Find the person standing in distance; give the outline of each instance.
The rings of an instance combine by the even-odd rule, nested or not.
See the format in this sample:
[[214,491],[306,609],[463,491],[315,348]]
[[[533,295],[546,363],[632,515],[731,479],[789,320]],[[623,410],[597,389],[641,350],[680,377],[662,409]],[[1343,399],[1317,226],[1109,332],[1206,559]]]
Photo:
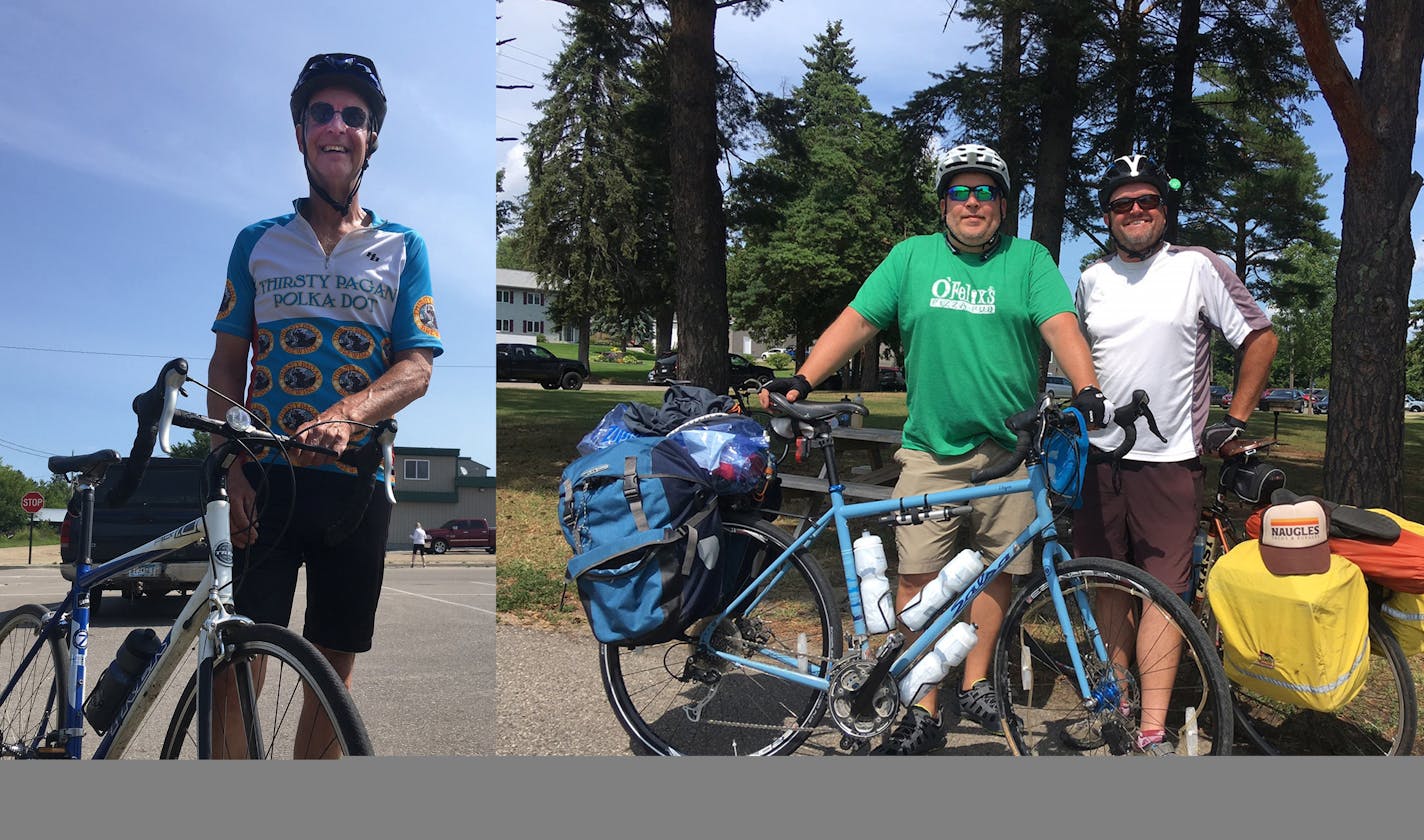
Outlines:
[[[362,207],[359,189],[386,117],[387,102],[374,62],[346,52],[314,55],[303,65],[289,99],[296,142],[306,168],[308,195],[293,202],[294,212],[255,223],[239,233],[229,259],[225,292],[213,327],[217,340],[209,371],[208,414],[221,417],[234,402],[244,405],[260,423],[338,453],[363,441],[366,425],[391,417],[427,392],[434,358],[442,352],[425,243],[418,233]],[[324,528],[340,516],[354,478],[330,457],[293,451],[294,489],[278,452],[269,447],[261,463],[245,463],[229,472],[232,529],[235,551],[236,609],[254,621],[288,625],[299,567],[306,565],[307,603],[303,634],[323,653],[349,688],[357,654],[371,649],[391,510],[382,493],[374,494],[363,518],[345,542],[326,546]],[[334,749],[324,721],[303,710],[303,757],[322,757]],[[232,698],[231,686],[216,686],[215,718]],[[227,746],[215,737],[215,750]]]
[[427,535],[420,522],[417,521],[410,537],[412,545],[411,566],[413,569],[417,553],[417,551],[421,560],[422,567],[426,567],[426,559],[425,544],[427,539]]
[[[1098,197],[1112,252],[1083,271],[1076,292],[1076,303],[1104,392],[1114,404],[1127,404],[1134,389],[1145,389],[1165,440],[1143,436],[1119,464],[1089,465],[1073,530],[1075,555],[1102,556],[1134,563],[1186,597],[1204,482],[1201,454],[1215,454],[1243,429],[1265,386],[1278,341],[1267,316],[1226,262],[1206,248],[1171,245],[1164,240],[1168,200],[1181,184],[1147,156],[1134,154],[1116,158],[1099,181]],[[1122,709],[1114,725],[1133,720],[1136,730],[1128,740],[1149,756],[1173,754],[1165,713],[1180,659],[1180,639],[1162,614],[1153,611],[1141,617],[1134,636],[1106,639],[1116,666],[1126,669],[1135,657],[1141,682],[1141,709]],[[1211,379],[1210,340],[1214,330],[1242,352],[1234,399],[1225,420],[1207,427]],[[1088,751],[1105,745],[1104,720],[1091,716],[1065,729],[1061,739],[1071,748]],[[1130,604],[1104,597],[1103,608],[1125,616]],[[1125,627],[1107,611],[1100,627]]]
[[[1103,423],[1105,408],[1067,285],[1048,251],[1040,244],[1000,233],[1011,183],[1006,163],[992,148],[968,143],[941,153],[934,180],[944,232],[910,238],[895,245],[834,323],[820,337],[796,375],[768,383],[765,390],[801,400],[881,330],[898,322],[906,351],[908,415],[896,459],[902,469],[894,495],[911,495],[970,486],[969,473],[1008,457],[1016,442],[1003,421],[1035,403],[1038,393],[1040,345],[1046,342],[1075,388],[1074,404],[1094,423]],[[1033,499],[1025,493],[974,501],[972,514],[951,521],[896,528],[897,566],[896,611],[901,611],[956,553],[961,539],[993,561],[1034,518]],[[1021,553],[970,605],[968,620],[977,625],[979,641],[965,660],[957,700],[960,713],[992,732],[1001,731],[998,703],[988,678],[993,645],[1011,596],[1011,575],[1032,572],[1032,552]],[[936,689],[913,705],[875,753],[913,756],[936,749],[945,740]],[[1022,465],[1010,478],[1027,478]],[[760,394],[761,405],[769,408],[769,396]]]

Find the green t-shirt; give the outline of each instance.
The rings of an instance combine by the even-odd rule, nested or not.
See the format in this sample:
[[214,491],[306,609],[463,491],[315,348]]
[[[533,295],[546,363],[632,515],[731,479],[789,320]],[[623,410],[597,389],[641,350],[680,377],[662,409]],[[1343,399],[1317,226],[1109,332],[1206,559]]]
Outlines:
[[1011,449],[1016,441],[1003,423],[1007,417],[1031,406],[1037,395],[1040,324],[1061,312],[1074,312],[1072,295],[1048,251],[1034,241],[1004,236],[986,261],[980,254],[954,254],[942,233],[913,237],[898,243],[865,281],[850,306],[880,330],[898,321],[906,351],[908,417],[903,432],[903,446],[943,456],[966,454],[989,436]]

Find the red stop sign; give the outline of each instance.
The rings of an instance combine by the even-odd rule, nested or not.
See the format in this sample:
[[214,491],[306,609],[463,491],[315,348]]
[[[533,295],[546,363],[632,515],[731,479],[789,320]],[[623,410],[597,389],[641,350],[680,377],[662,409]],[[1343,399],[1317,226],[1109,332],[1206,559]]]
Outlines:
[[44,498],[40,493],[31,491],[23,495],[21,501],[21,507],[27,513],[32,515],[37,513],[44,507]]

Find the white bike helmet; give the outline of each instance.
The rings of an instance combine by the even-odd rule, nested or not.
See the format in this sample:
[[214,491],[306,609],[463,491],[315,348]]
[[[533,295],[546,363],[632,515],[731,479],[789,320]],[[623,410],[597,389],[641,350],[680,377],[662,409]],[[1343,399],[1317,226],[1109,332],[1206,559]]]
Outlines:
[[963,144],[942,152],[937,162],[935,180],[937,197],[942,199],[950,179],[955,175],[962,172],[981,172],[987,174],[993,178],[1003,193],[1008,194],[1010,187],[1010,179],[1007,165],[999,154],[989,147],[978,144]]

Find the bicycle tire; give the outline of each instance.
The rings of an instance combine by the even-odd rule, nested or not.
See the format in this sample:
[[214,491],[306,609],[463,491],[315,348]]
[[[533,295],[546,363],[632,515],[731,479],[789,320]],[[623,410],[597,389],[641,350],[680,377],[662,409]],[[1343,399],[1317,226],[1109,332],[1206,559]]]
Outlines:
[[1391,631],[1376,613],[1369,616],[1370,665],[1365,685],[1351,701],[1332,713],[1301,708],[1231,685],[1238,729],[1246,742],[1265,755],[1393,756],[1410,754],[1414,746],[1417,723],[1417,700],[1413,676],[1408,661]]
[[[230,652],[213,664],[214,683],[231,676],[238,685],[239,704],[244,707],[242,733],[247,759],[281,759],[297,757],[297,753],[335,753],[335,757],[373,755],[369,737],[349,692],[324,656],[307,640],[287,628],[268,624],[235,624],[222,628],[223,647]],[[165,736],[160,759],[197,758],[197,687],[199,675],[195,671],[182,692]],[[318,745],[307,739],[299,743],[299,721],[303,713],[303,696],[309,691],[330,728],[331,736]],[[221,715],[214,714],[213,749],[218,753],[223,746]],[[254,673],[261,684],[255,698],[247,687]],[[264,660],[258,669],[250,668],[259,656]]]
[[[630,736],[635,751],[663,755],[786,755],[795,752],[827,713],[827,693],[696,653],[696,643],[680,639],[662,644],[634,648],[604,644],[600,645],[600,669],[605,692],[617,719]],[[736,616],[742,626],[724,619],[712,644],[736,644],[746,659],[761,658],[753,646],[795,658],[799,635],[805,632],[807,667],[819,666],[823,672],[841,655],[843,639],[838,602],[821,568],[812,557],[799,551],[789,557],[785,573],[762,587],[767,596],[750,612]],[[792,539],[782,530],[755,517],[724,516],[724,533],[748,539],[744,568],[763,569],[789,546]],[[688,676],[687,665],[693,660],[717,673],[713,684]],[[710,618],[696,623],[687,635],[695,640]],[[705,701],[695,722],[687,714],[700,701]],[[754,636],[765,640],[758,645],[749,640]]]
[[[39,748],[47,746],[47,736],[63,729],[63,706],[67,688],[65,651],[60,639],[51,634],[45,643],[50,655],[38,653],[20,677],[11,693],[0,706],[0,758],[28,759],[40,757]],[[34,644],[35,638],[44,626],[44,619],[49,610],[37,604],[26,604],[11,610],[0,621],[0,691],[9,682]]]
[[[1101,600],[1111,592],[1139,601],[1129,612],[1136,617],[1147,603],[1159,608],[1185,643],[1177,666],[1164,722],[1168,740],[1178,754],[1223,755],[1231,753],[1233,723],[1228,682],[1215,649],[1200,622],[1179,597],[1148,573],[1122,562],[1104,558],[1080,558],[1058,565],[1056,575],[1063,589],[1072,628],[1098,706],[1089,709],[1081,697],[1059,618],[1042,572],[1037,572],[1014,598],[995,644],[993,670],[1003,727],[1010,748],[1015,755],[1043,754],[1125,756],[1142,754],[1137,745],[1140,723],[1142,669],[1135,655],[1126,670],[1096,656],[1076,595],[1083,593],[1090,602],[1091,613],[1105,640],[1130,631],[1131,623],[1101,607]],[[1064,733],[1092,727],[1101,743],[1086,748],[1069,746]],[[1109,703],[1116,691],[1120,699]]]

